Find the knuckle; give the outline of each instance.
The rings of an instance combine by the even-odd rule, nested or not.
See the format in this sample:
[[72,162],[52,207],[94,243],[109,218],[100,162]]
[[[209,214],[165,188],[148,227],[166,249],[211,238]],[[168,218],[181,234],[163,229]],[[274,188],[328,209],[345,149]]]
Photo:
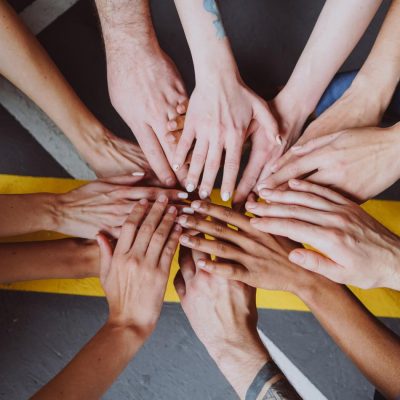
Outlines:
[[142,232],[146,233],[150,233],[154,231],[155,229],[154,225],[152,223],[146,222],[142,224],[141,228]]
[[233,216],[233,210],[229,208],[225,207],[222,210],[222,214],[224,218],[229,219],[231,219]]
[[212,232],[216,234],[223,235],[225,232],[226,234],[226,229],[223,225],[217,224],[213,226],[212,231]]
[[239,163],[235,160],[226,160],[225,162],[224,169],[230,172],[236,172],[239,168]]
[[216,245],[217,250],[222,253],[226,253],[227,252],[227,248],[225,244],[220,242],[219,241]]

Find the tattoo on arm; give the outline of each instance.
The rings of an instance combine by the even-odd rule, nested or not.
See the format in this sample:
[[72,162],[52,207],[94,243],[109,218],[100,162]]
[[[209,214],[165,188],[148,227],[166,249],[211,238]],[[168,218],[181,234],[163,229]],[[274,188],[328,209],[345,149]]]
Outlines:
[[216,30],[216,34],[219,39],[221,39],[225,37],[226,36],[224,28],[222,22],[220,13],[217,5],[216,0],[203,0],[203,6],[206,11],[211,13],[215,15],[216,19],[213,22],[214,25]]
[[245,400],[301,400],[301,398],[277,366],[273,361],[268,361],[260,370],[249,387],[246,394]]

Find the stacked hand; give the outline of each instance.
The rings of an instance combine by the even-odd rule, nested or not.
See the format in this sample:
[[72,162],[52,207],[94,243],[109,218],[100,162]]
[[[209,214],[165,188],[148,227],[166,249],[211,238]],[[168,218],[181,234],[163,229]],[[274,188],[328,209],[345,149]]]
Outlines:
[[173,206],[168,206],[168,198],[164,195],[160,195],[150,210],[148,202],[144,199],[136,204],[122,228],[120,237],[115,248],[114,253],[107,237],[101,234],[97,236],[101,254],[100,277],[109,305],[109,324],[117,326],[128,326],[144,339],[148,337],[154,329],[158,320],[161,310],[173,256],[177,247],[181,228],[174,223],[178,210]]
[[297,249],[291,252],[289,256],[291,261],[306,269],[323,275],[336,282],[355,285],[362,288],[385,287],[400,289],[400,239],[368,214],[358,205],[332,190],[304,181],[290,180],[289,184],[291,191],[261,190],[261,195],[269,204],[248,202],[246,206],[247,210],[260,217],[251,219],[252,226],[263,232],[286,237],[301,243],[307,243],[324,254],[305,249]]
[[136,187],[131,186],[139,181],[143,176],[125,176],[110,178],[93,182],[65,194],[52,195],[54,202],[52,209],[54,216],[52,230],[70,235],[93,239],[100,231],[116,238],[120,237],[121,227],[137,202],[143,198],[153,202],[158,197],[162,195],[174,202],[187,198],[187,193],[172,189],[166,189],[155,187]]

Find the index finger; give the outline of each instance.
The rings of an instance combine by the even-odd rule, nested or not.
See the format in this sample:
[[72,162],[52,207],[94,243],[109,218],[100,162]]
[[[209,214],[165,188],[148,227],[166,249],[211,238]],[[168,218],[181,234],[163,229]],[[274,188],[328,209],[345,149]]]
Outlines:
[[225,161],[224,165],[223,174],[223,179],[221,189],[221,199],[226,202],[230,199],[234,191],[235,186],[240,166],[242,143],[240,143],[237,137],[233,144],[228,144],[226,151]]

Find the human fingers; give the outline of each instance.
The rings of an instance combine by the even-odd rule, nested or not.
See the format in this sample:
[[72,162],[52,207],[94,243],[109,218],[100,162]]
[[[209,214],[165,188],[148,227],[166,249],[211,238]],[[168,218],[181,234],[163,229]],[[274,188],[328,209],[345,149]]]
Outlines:
[[269,233],[272,235],[277,235],[285,237],[300,243],[306,243],[324,252],[329,252],[337,241],[335,235],[337,230],[318,226],[310,223],[286,218],[253,218],[249,221],[253,227],[263,232]]
[[234,192],[235,187],[238,174],[240,166],[240,162],[242,153],[242,143],[238,140],[239,136],[235,136],[237,139],[227,144],[224,166],[223,173],[223,178],[221,188],[221,199],[225,202],[229,200]]
[[190,150],[195,139],[195,133],[194,129],[190,125],[186,124],[181,137],[177,145],[172,164],[173,166],[173,170],[176,172],[184,165],[187,155]]
[[177,106],[177,110],[176,108],[178,114],[185,114],[187,112],[189,100],[187,97],[181,101],[180,102]]
[[196,212],[203,215],[208,216],[208,215],[226,223],[233,225],[246,232],[251,232],[252,228],[249,222],[249,218],[241,213],[237,212],[230,208],[213,204],[207,201],[201,201],[197,200],[191,203],[191,208]]
[[266,102],[262,101],[257,101],[254,106],[254,118],[258,121],[260,128],[266,136],[266,138],[276,143],[284,148],[285,146],[285,142],[283,138],[279,134],[279,128],[278,124],[270,111],[268,106]]
[[261,198],[268,202],[277,203],[305,206],[311,208],[322,211],[335,211],[337,208],[337,203],[331,202],[331,201],[312,193],[296,191],[291,189],[284,191],[279,190],[267,189],[262,189],[259,194]]
[[226,279],[235,280],[241,281],[246,283],[246,277],[247,269],[244,267],[242,265],[228,262],[222,262],[214,261],[210,259],[201,259],[197,261],[196,266],[200,269],[205,271],[211,274],[219,276]]
[[160,180],[162,182],[168,186],[173,186],[176,182],[175,175],[171,169],[167,159],[164,153],[163,149],[154,131],[147,125],[141,129],[141,135],[137,137],[140,145],[144,152],[151,167],[154,171],[157,176]]
[[128,175],[123,175],[105,178],[100,179],[102,182],[109,183],[117,185],[133,185],[140,181],[144,178],[146,174],[145,171],[134,171],[136,172],[132,172],[132,174]]
[[296,159],[285,165],[281,169],[270,176],[264,181],[259,183],[257,187],[259,191],[265,188],[273,189],[287,182],[291,179],[297,178],[310,173],[318,169],[321,165],[321,157],[316,153],[312,153]]
[[173,228],[162,251],[162,252],[159,264],[160,269],[166,272],[169,272],[171,267],[172,261],[176,251],[179,242],[179,238],[181,235],[182,230],[180,226],[176,224]]
[[175,206],[169,206],[161,221],[151,237],[149,245],[146,252],[146,258],[152,265],[157,266],[165,245],[170,235],[171,230],[174,224],[177,213],[177,210]]
[[188,198],[188,193],[180,190],[172,189],[168,189],[156,187],[136,187],[132,188],[128,187],[122,187],[120,188],[116,188],[111,194],[112,199],[117,200],[123,199],[136,200],[145,198],[151,201],[155,201],[159,196],[163,195],[167,197],[170,201],[177,201],[184,200]]
[[210,240],[204,239],[198,236],[194,237],[185,234],[180,237],[180,244],[186,247],[197,250],[210,255],[213,255],[241,263],[245,260],[245,255],[242,250],[239,249],[235,246],[216,240]]
[[193,262],[192,250],[186,247],[182,246],[181,245],[180,249],[178,262],[179,264],[183,279],[184,279],[185,283],[187,282],[195,275],[196,269],[194,261]]
[[108,239],[105,235],[100,233],[101,234],[96,235],[96,239],[99,246],[100,254],[100,278],[103,285],[107,279],[111,268],[112,258],[112,248],[110,243]]
[[297,192],[305,192],[314,194],[334,203],[340,205],[345,205],[353,203],[342,195],[329,188],[310,182],[306,180],[297,180],[293,179],[289,181],[289,187],[293,190]]
[[146,199],[142,199],[134,206],[131,213],[126,220],[122,227],[116,247],[115,253],[119,254],[123,254],[127,253],[130,249],[135,239],[139,224],[142,220],[146,214],[148,207],[148,202]]
[[193,229],[195,230],[219,239],[223,239],[225,241],[230,242],[244,249],[253,248],[257,246],[256,242],[233,229],[228,227],[226,224],[222,224],[215,221],[210,221],[194,216],[183,215],[178,218],[178,223],[182,225],[185,228]]
[[315,150],[323,147],[333,142],[344,133],[344,131],[340,131],[329,135],[327,135],[310,139],[302,144],[297,144],[291,147],[290,151],[297,155],[297,156],[301,156],[309,153]]
[[182,300],[186,293],[186,286],[185,281],[183,277],[182,272],[181,270],[178,270],[175,276],[174,281],[174,286],[180,300],[182,303]]
[[223,151],[223,147],[217,144],[209,145],[208,152],[205,165],[204,167],[203,176],[199,191],[200,196],[204,199],[208,197],[211,193],[214,186],[215,180],[219,170]]
[[[196,142],[192,156],[190,165],[189,170],[186,181],[186,189],[189,193],[194,191],[198,184],[199,178],[203,169],[209,146],[208,140],[200,138]],[[200,197],[202,194],[200,192]]]
[[148,214],[141,225],[138,231],[137,236],[133,244],[131,251],[136,255],[145,255],[149,245],[152,237],[158,226],[166,208],[168,203],[167,196],[161,195],[153,205]]
[[289,255],[289,260],[303,268],[316,273],[320,274],[333,281],[340,283],[345,283],[343,278],[344,268],[340,265],[328,258],[314,251],[305,249],[294,249]]

